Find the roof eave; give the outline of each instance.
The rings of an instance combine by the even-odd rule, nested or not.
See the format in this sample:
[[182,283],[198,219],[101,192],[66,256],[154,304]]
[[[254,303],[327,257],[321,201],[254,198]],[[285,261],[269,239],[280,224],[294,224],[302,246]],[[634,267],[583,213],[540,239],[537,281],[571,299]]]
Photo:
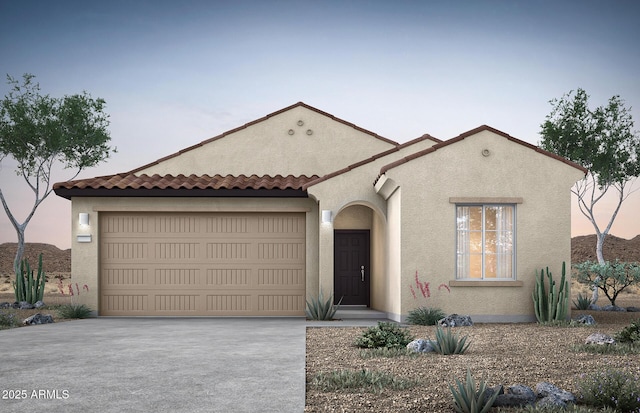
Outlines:
[[64,188],[60,187],[53,190],[57,196],[70,200],[74,197],[217,197],[233,197],[244,198],[249,197],[272,198],[305,198],[309,196],[306,191],[301,189],[285,188],[286,189],[248,188],[244,189],[238,188],[204,189],[195,188],[191,189],[182,188],[178,189],[166,188],[167,189],[153,188],[149,189],[145,188],[127,188],[123,189],[115,188],[110,189],[104,188]]

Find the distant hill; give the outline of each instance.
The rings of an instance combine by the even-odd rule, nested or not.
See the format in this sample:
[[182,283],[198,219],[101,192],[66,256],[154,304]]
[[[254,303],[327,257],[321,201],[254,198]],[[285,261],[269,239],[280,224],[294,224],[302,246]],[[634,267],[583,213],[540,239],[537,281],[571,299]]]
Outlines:
[[[605,239],[603,250],[604,259],[611,261],[618,259],[622,261],[633,262],[640,262],[640,234],[632,239],[628,240],[611,235],[608,235]],[[571,242],[572,263],[578,263],[590,260],[597,261],[595,249],[596,247],[596,234],[574,237]]]
[[[54,245],[38,243],[27,243],[25,247],[25,256],[29,261],[32,267],[37,268],[38,255],[42,252],[45,271],[51,273],[71,273],[71,249],[61,250]],[[610,260],[619,259],[623,261],[631,261],[640,262],[640,234],[629,241],[609,234],[605,239],[604,252],[605,259]],[[577,263],[589,260],[596,260],[595,248],[596,242],[596,235],[572,237],[571,244],[572,263]],[[2,243],[0,247],[0,274],[13,274],[13,262],[17,248],[17,243]]]
[[[27,258],[32,269],[37,271],[38,259],[39,254],[43,253],[43,266],[46,273],[71,273],[71,249],[61,250],[54,245],[38,243],[27,243],[25,246],[25,253],[24,258]],[[0,245],[0,274],[13,274],[13,263],[17,249],[17,243],[4,243]]]

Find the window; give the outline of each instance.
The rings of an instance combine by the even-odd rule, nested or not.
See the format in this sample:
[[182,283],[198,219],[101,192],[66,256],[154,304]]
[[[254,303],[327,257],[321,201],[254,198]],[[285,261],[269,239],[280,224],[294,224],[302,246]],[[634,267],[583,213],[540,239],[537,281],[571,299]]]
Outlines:
[[515,205],[492,204],[484,205],[456,205],[456,212],[457,234],[456,279],[515,279]]

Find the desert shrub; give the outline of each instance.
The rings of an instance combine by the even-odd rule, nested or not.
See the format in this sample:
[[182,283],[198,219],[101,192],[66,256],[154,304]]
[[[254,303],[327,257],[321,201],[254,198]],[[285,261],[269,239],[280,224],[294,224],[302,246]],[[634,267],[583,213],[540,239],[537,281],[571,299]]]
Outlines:
[[448,385],[454,399],[454,407],[457,413],[484,413],[489,411],[500,392],[494,392],[489,396],[488,388],[483,378],[477,387],[469,369],[467,369],[466,382],[464,383],[455,378],[456,385]]
[[629,372],[611,369],[605,370],[582,376],[578,381],[577,386],[579,390],[579,400],[585,404],[596,407],[609,407],[621,412],[635,412],[640,411],[640,377]]
[[6,312],[0,311],[0,329],[4,329],[13,328],[19,326],[19,321],[16,317],[16,315],[12,312]]
[[573,302],[574,305],[576,309],[581,310],[588,310],[589,307],[591,303],[591,299],[587,296],[583,296],[580,292],[577,297]]
[[615,340],[621,343],[640,343],[640,319],[632,321],[630,325],[625,327],[619,332],[614,335]]
[[413,310],[409,311],[406,321],[408,324],[419,325],[436,325],[439,320],[445,317],[444,313],[441,309],[437,308],[424,307],[420,307]]
[[588,261],[574,265],[576,272],[578,282],[595,287],[602,291],[609,300],[611,305],[615,306],[615,301],[617,297],[622,291],[631,286],[640,284],[640,263],[635,263],[621,262],[617,260],[613,262],[606,262],[602,264],[595,262]]
[[413,339],[407,329],[401,327],[394,323],[388,322],[378,322],[377,327],[371,327],[364,332],[361,336],[356,339],[355,345],[362,348],[405,348]]
[[467,341],[468,336],[460,337],[458,333],[453,333],[451,327],[444,330],[439,327],[436,330],[436,339],[431,341],[433,347],[436,352],[443,355],[462,354],[467,350],[470,345]]
[[366,391],[376,393],[381,391],[386,388],[396,390],[402,390],[414,387],[418,384],[415,381],[403,378],[399,378],[385,372],[363,369],[358,371],[352,370],[339,370],[326,373],[319,373],[311,380],[310,385],[322,391],[329,392],[339,390],[356,391],[354,392]]
[[307,318],[314,320],[333,320],[334,317],[342,300],[342,297],[340,300],[335,306],[333,303],[334,298],[332,294],[326,301],[323,296],[322,291],[320,291],[318,297],[306,301],[307,306],[306,311]]
[[84,304],[62,304],[57,309],[58,314],[61,318],[70,319],[81,319],[88,318],[92,316],[92,310]]

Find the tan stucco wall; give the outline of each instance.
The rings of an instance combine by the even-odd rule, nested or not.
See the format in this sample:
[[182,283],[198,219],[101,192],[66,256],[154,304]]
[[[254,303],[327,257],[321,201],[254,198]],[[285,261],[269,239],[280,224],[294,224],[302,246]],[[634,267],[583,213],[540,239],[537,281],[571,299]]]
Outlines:
[[[149,174],[207,174],[238,175],[242,174],[273,175],[325,175],[394,147],[394,145],[316,112],[299,106],[215,140],[195,149],[167,159],[157,165],[153,165],[139,172]],[[308,130],[312,131],[311,135],[306,134]],[[297,125],[301,121],[303,126]],[[289,130],[294,131],[291,136]]]
[[[389,274],[387,266],[388,244],[386,223],[387,201],[376,193],[373,183],[381,167],[408,155],[433,146],[436,142],[429,140],[424,140],[400,149],[373,161],[359,166],[346,172],[307,188],[308,195],[318,201],[318,214],[323,210],[331,210],[334,218],[332,223],[320,225],[319,256],[319,271],[321,288],[325,294],[333,292],[333,273],[334,269],[333,252],[333,229],[371,229],[371,307],[377,310],[388,312],[399,311],[400,305],[397,296],[399,289],[389,288]],[[367,216],[360,216],[360,212],[368,211]]]
[[386,262],[387,290],[386,296],[387,300],[385,310],[390,318],[397,321],[401,321],[402,309],[403,311],[402,302],[401,287],[403,282],[402,261],[402,192],[402,188],[397,188],[389,197],[387,203],[387,239]]
[[[307,198],[156,198],[72,198],[72,283],[78,283],[81,290],[76,302],[87,305],[94,310],[98,310],[99,290],[99,217],[102,212],[124,211],[206,212],[306,212],[306,292],[308,297],[318,295],[318,251],[319,227],[317,203]],[[90,228],[79,228],[77,216],[82,212],[90,213]],[[91,243],[81,243],[76,240],[79,234],[92,235]],[[88,286],[88,293],[82,286]]]
[[[399,237],[400,250],[390,248],[389,269],[392,278],[401,270],[402,317],[418,306],[439,307],[447,313],[470,314],[477,321],[523,321],[533,319],[532,295],[535,270],[546,266],[559,275],[563,260],[570,263],[570,223],[571,185],[583,176],[580,170],[488,131],[484,131],[387,171],[385,178],[394,180],[400,187],[389,200],[388,211],[390,245],[395,244],[394,237]],[[516,226],[517,282],[503,286],[453,286],[451,282],[455,279],[455,204],[450,202],[451,197],[479,198],[484,197],[522,198],[522,202],[516,206]],[[429,293],[422,294],[418,283],[429,284]],[[390,205],[402,193],[401,205],[395,208]],[[482,156],[483,149],[489,149],[490,156]]]

